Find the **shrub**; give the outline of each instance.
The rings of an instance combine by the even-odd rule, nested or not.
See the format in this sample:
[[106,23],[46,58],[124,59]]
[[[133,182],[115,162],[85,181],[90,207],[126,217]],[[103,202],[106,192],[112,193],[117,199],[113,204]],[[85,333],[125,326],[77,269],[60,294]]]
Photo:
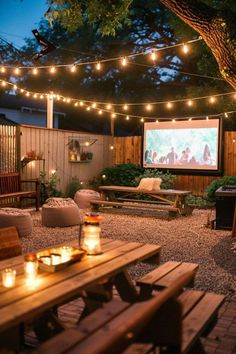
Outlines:
[[137,183],[138,181],[138,184],[142,177],[143,178],[150,178],[157,177],[162,179],[161,188],[162,189],[169,189],[173,187],[174,182],[176,178],[176,176],[168,172],[165,173],[156,169],[145,169],[143,174],[141,174],[138,178]]
[[138,165],[133,164],[129,163],[130,164],[120,164],[113,167],[107,168],[106,168],[102,171],[101,176],[105,176],[106,177],[102,179],[102,184],[109,185],[130,186],[136,186],[138,185],[138,181],[136,178],[140,176],[144,171],[144,168]]
[[219,188],[225,185],[236,185],[236,176],[224,176],[224,177],[219,179],[213,180],[207,188],[206,190],[207,192],[207,199],[212,202],[216,201],[215,200],[215,191]]
[[78,177],[74,176],[76,177],[72,177],[69,181],[66,189],[66,194],[65,192],[66,197],[69,197],[73,199],[76,192],[82,187],[81,182]]
[[61,191],[57,189],[57,185],[60,180],[59,179],[56,173],[53,173],[47,180],[47,175],[45,171],[40,171],[41,191],[40,195],[41,203],[44,203],[47,198],[52,197],[59,197],[63,196],[62,192]]

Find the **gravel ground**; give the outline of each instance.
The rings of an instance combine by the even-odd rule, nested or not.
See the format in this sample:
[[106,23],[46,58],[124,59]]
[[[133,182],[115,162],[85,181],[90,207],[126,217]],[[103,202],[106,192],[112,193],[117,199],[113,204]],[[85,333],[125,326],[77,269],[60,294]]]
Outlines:
[[[133,212],[127,209],[116,209],[114,208],[100,213],[102,217],[102,237],[109,238],[146,243],[159,244],[162,246],[161,255],[161,263],[170,260],[191,262],[195,262],[199,264],[195,285],[196,289],[211,291],[227,295],[227,299],[235,299],[236,281],[236,264],[235,260],[236,254],[232,248],[235,241],[231,236],[231,232],[223,230],[212,230],[206,226],[208,218],[214,219],[214,215],[208,210],[194,210],[192,215],[187,217],[179,217],[174,219],[168,220],[166,212],[153,212],[141,210]],[[71,240],[76,239],[78,234],[78,227],[58,228],[49,228],[41,225],[40,212],[31,211],[34,223],[33,233],[30,236],[22,238],[23,244],[23,252],[33,251],[59,243]],[[152,269],[151,265],[140,264],[130,269],[131,275],[135,278],[139,277],[148,271]]]

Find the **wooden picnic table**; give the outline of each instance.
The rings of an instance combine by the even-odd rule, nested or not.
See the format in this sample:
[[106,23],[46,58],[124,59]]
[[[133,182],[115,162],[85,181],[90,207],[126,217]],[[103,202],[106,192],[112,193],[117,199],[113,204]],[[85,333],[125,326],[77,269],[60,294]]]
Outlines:
[[[136,187],[116,186],[110,186],[100,186],[99,190],[101,194],[101,200],[92,200],[91,204],[95,206],[110,206],[127,207],[153,209],[164,210],[168,211],[170,215],[191,215],[193,208],[186,203],[186,197],[191,194],[191,191],[170,189],[148,190],[144,189],[140,189]],[[142,199],[135,199],[131,197],[135,195],[142,195],[144,198]],[[148,196],[149,198],[144,199]]]
[[[126,242],[118,240],[102,239],[102,254],[94,256],[84,256],[81,261],[68,265],[65,269],[52,273],[40,270],[34,286],[28,286],[26,280],[23,269],[23,263],[24,257],[20,256],[5,260],[0,262],[0,270],[10,267],[16,269],[17,274],[15,287],[11,288],[4,288],[1,283],[0,290],[0,349],[10,346],[14,347],[19,343],[14,343],[14,337],[16,342],[20,340],[20,328],[25,322],[34,320],[39,316],[54,307],[71,300],[74,297],[82,296],[87,306],[86,312],[89,313],[98,307],[98,303],[104,300],[104,296],[112,297],[112,287],[114,284],[123,301],[134,302],[138,295],[137,291],[130,278],[127,269],[130,266],[142,261],[159,262],[159,255],[161,247],[159,245],[143,244],[135,242]],[[73,246],[77,245],[76,241],[67,243],[67,245]]]

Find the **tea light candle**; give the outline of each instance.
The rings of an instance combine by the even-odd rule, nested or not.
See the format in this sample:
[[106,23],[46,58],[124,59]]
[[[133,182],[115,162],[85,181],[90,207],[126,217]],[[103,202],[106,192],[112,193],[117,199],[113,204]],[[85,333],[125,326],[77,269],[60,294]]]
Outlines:
[[63,248],[62,246],[60,250],[61,254],[61,260],[62,262],[66,262],[70,260],[72,255],[72,247],[68,246],[63,246]]
[[27,277],[34,278],[36,277],[38,268],[38,262],[36,254],[30,253],[32,254],[29,254],[25,255],[24,264],[24,270]]
[[2,271],[2,285],[5,287],[9,288],[14,286],[15,285],[16,271],[16,270],[9,268]]
[[56,253],[51,253],[51,261],[52,263],[50,264],[54,265],[57,265],[61,263],[61,255]]
[[51,265],[51,257],[49,256],[41,256],[40,259],[44,264]]

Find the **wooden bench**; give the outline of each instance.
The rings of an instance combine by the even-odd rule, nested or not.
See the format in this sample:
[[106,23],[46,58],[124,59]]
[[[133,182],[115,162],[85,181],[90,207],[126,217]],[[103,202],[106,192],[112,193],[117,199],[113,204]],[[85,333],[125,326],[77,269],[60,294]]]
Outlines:
[[[101,200],[91,200],[91,206],[95,208],[101,206],[103,207],[108,206],[112,206],[132,208],[141,208],[168,211],[171,216],[182,215],[191,215],[193,208],[186,204],[185,200],[187,195],[191,194],[191,191],[173,190],[172,189],[166,190],[162,189],[158,190],[150,190],[152,191],[136,188],[138,187],[112,186],[100,186],[99,190],[101,193]],[[143,197],[145,199],[134,199],[130,198],[130,195],[138,195]]]
[[17,229],[13,225],[13,227],[0,228],[0,260],[6,259],[17,256],[22,254],[22,251],[20,239]]
[[[19,172],[14,172],[10,173],[0,173],[0,204],[2,206],[15,204],[16,200],[20,202],[24,198],[31,198],[35,200],[36,210],[39,210],[40,187],[40,183],[38,179],[28,180],[21,180]],[[23,190],[22,185],[27,183],[28,184],[30,183],[34,185],[34,188],[30,190]]]
[[218,310],[224,299],[224,296],[211,293],[198,292],[192,290],[183,292],[180,296],[177,296],[182,289],[190,282],[193,276],[192,272],[187,272],[178,278],[171,286],[156,294],[146,301],[137,302],[132,304],[117,300],[112,300],[82,320],[77,327],[67,329],[43,344],[38,348],[37,353],[48,354],[70,354],[74,353],[87,354],[98,354],[123,353],[127,354],[148,353],[156,347],[163,348],[164,346],[165,353],[174,354],[187,353],[189,349],[198,344],[199,336],[203,334],[207,327],[215,318]]
[[179,276],[188,272],[192,272],[193,276],[188,286],[194,287],[194,283],[195,275],[199,267],[199,265],[195,263],[191,263],[172,261],[168,261],[158,267],[152,271],[148,273],[138,280],[136,283],[140,288],[141,297],[144,299],[150,297],[153,290],[161,290],[166,287],[168,287],[177,280]]

